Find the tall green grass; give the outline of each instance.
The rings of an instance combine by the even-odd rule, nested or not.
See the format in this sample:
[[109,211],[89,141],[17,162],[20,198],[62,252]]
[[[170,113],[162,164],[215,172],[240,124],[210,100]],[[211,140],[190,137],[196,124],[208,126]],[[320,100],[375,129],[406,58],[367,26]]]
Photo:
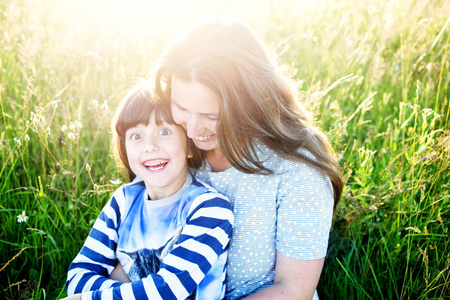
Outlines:
[[[116,180],[126,178],[110,153],[110,122],[115,106],[137,77],[143,77],[177,31],[197,17],[221,13],[231,14],[243,19],[263,37],[279,55],[288,75],[300,82],[299,97],[314,114],[318,125],[330,138],[344,173],[345,189],[334,220],[326,262],[318,288],[319,296],[325,299],[448,299],[450,294],[450,252],[448,227],[450,216],[450,107],[449,103],[450,67],[450,3],[446,1],[383,0],[257,1],[148,1],[144,3],[120,1],[77,1],[1,0],[0,5],[0,254],[0,299],[54,299],[65,295],[64,286],[68,266],[80,248],[99,212],[116,186]],[[17,218],[24,210],[30,219],[18,224]]]

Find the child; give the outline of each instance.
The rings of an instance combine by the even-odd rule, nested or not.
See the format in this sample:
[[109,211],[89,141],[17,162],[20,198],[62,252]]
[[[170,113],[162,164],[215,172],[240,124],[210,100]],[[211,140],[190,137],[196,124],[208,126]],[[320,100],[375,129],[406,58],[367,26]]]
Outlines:
[[[228,245],[232,231],[233,215],[228,199],[197,179],[187,171],[188,159],[194,168],[202,160],[190,151],[185,131],[173,121],[169,108],[152,95],[149,84],[140,84],[126,95],[119,108],[115,125],[119,155],[128,172],[131,182],[120,187],[102,210],[80,252],[70,266],[66,285],[67,295],[79,294],[67,299],[223,299],[225,291],[225,267]],[[119,276],[110,276],[116,265],[124,271],[131,283],[124,283],[111,279]]]

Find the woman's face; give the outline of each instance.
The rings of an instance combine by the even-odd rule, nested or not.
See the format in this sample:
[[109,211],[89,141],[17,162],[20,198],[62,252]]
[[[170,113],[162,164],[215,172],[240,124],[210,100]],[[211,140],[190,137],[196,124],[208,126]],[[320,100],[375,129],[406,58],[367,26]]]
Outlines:
[[174,120],[186,130],[188,137],[192,139],[197,147],[207,151],[219,148],[216,136],[217,124],[219,116],[219,96],[215,94],[212,90],[201,84],[196,82],[187,82],[176,78],[172,78],[171,105],[171,109]]

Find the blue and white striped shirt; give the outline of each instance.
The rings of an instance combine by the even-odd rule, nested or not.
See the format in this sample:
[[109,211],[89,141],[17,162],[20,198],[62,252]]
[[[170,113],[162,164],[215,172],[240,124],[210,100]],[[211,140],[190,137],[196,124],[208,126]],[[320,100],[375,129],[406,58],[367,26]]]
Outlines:
[[[234,220],[230,203],[227,198],[189,174],[184,186],[175,194],[165,199],[149,201],[144,183],[139,179],[120,187],[102,210],[80,252],[76,257],[69,268],[66,288],[68,295],[82,293],[82,299],[223,299],[225,291],[225,263]],[[132,283],[122,283],[108,278],[116,265],[118,260]]]

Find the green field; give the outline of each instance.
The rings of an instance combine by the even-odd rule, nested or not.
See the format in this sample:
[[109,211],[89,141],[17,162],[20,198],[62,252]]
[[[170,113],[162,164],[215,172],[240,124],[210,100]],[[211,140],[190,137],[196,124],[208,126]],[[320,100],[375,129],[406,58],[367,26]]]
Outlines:
[[[120,179],[125,182],[125,175],[110,150],[111,118],[116,105],[138,77],[144,77],[176,32],[196,18],[219,13],[233,15],[246,21],[272,48],[288,76],[298,81],[299,99],[313,112],[317,125],[329,135],[344,174],[345,188],[334,220],[326,262],[318,288],[320,299],[450,299],[450,102],[450,1],[428,0],[328,0],[306,1],[282,0],[139,1],[0,0],[0,299],[55,299],[63,297],[67,269],[83,243],[94,221]],[[17,222],[23,210],[28,218],[25,222]]]

